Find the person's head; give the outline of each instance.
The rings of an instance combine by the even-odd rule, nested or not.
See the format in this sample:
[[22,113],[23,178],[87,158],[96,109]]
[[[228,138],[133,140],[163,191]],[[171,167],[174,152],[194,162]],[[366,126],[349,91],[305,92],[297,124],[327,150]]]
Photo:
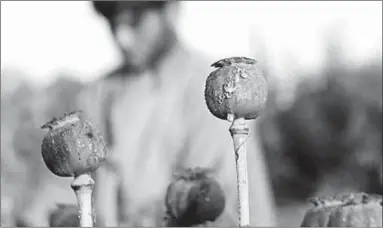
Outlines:
[[92,3],[95,10],[107,19],[116,42],[124,57],[125,64],[134,67],[148,67],[154,65],[161,55],[169,50],[176,40],[175,24],[178,8],[178,2],[174,1],[93,1]]

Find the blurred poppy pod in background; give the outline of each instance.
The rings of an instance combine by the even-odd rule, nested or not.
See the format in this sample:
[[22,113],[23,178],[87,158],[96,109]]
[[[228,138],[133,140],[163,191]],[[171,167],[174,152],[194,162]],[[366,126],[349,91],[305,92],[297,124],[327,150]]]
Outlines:
[[303,220],[301,227],[382,227],[382,196],[380,195],[361,193],[353,193],[335,197],[320,197],[310,200],[316,205],[307,211]]
[[50,212],[49,217],[49,223],[50,227],[80,227],[80,223],[78,213],[79,209],[77,205],[67,204],[57,204],[57,208],[56,208]]
[[167,210],[167,226],[195,226],[215,221],[222,213],[225,207],[225,198],[224,193],[219,183],[213,178],[208,176],[208,169],[197,168],[193,169],[189,169],[177,176],[173,182],[168,187],[165,202]]

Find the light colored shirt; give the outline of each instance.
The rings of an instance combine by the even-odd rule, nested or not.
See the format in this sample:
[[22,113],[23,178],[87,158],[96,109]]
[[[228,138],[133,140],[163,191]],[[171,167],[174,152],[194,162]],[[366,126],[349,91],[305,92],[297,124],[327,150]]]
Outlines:
[[[179,168],[207,167],[215,169],[215,177],[221,184],[226,194],[226,204],[225,211],[216,222],[216,226],[238,226],[238,218],[236,171],[233,144],[229,131],[230,123],[216,118],[209,112],[205,104],[204,96],[205,80],[213,68],[209,67],[213,61],[178,44],[163,58],[156,72],[145,72],[139,75],[119,73],[114,73],[92,84],[81,93],[79,99],[79,108],[83,110],[85,115],[105,136],[109,150],[108,163],[114,167],[114,171],[107,169],[108,165],[102,166],[96,173],[95,179],[96,183],[95,194],[96,213],[104,220],[106,226],[130,225],[137,226],[161,226],[160,220],[165,214],[165,196],[167,187],[172,179],[172,174]],[[255,137],[255,126],[253,122],[249,122],[250,131],[248,145],[251,226],[275,226],[272,195],[264,165],[263,157]],[[121,205],[118,209],[117,204]]]

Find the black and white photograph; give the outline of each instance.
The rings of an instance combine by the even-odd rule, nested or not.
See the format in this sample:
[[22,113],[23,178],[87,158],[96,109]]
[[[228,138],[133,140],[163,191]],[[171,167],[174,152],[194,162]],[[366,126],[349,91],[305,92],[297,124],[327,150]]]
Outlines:
[[382,1],[11,1],[1,3],[1,227],[382,227],[383,164],[382,159]]

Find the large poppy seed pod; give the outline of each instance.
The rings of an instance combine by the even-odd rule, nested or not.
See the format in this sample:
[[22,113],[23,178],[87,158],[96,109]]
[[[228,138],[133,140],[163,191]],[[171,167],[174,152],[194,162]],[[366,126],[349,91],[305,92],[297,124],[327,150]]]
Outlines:
[[40,128],[49,130],[43,138],[41,147],[43,160],[50,171],[58,176],[65,177],[75,177],[85,173],[89,173],[96,170],[101,164],[105,160],[107,149],[101,134],[91,125],[91,123],[80,118],[81,111],[77,111],[69,113],[58,119],[54,118]]
[[382,196],[378,195],[362,193],[353,193],[334,197],[322,197],[312,200],[315,206],[307,211],[301,226],[304,227],[382,227]]
[[211,72],[206,81],[205,92],[205,101],[210,112],[216,117],[220,119],[232,121],[230,118],[234,118],[255,119],[260,113],[264,109],[268,93],[267,84],[266,80],[259,69],[256,66],[257,61],[246,57],[230,57],[232,58],[221,59],[210,66],[219,68],[212,72]]
[[167,226],[195,226],[215,221],[222,213],[225,207],[225,199],[223,190],[218,182],[213,178],[208,175],[208,170],[199,168],[189,169],[176,176],[175,180],[168,186],[165,202],[167,210],[168,221],[167,222]]

